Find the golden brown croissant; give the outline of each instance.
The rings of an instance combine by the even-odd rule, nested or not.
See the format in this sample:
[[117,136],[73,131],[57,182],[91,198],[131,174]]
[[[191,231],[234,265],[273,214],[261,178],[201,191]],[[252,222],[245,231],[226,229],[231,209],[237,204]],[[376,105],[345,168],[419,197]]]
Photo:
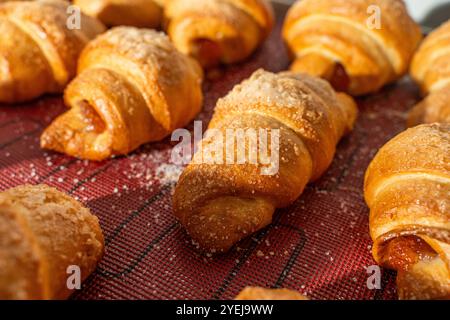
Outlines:
[[411,74],[413,78],[420,86],[422,93],[428,96],[411,111],[408,121],[408,126],[414,126],[421,123],[443,122],[450,123],[450,20],[429,35],[421,45],[414,57],[411,67]]
[[67,9],[68,3],[64,1],[45,1],[19,2],[1,3],[0,9],[0,102],[15,103],[33,99],[45,93],[56,93],[61,92],[69,81],[75,76],[77,59],[81,51],[90,39],[104,31],[103,25],[94,19],[81,14],[81,29],[71,29],[67,27],[68,19]]
[[123,25],[139,27],[157,28],[161,25],[163,14],[163,9],[158,0],[74,0],[73,3],[81,8],[84,13],[98,19],[108,26],[118,26]]
[[[278,129],[279,145],[271,144],[269,157],[279,154],[279,169],[271,173],[263,173],[262,168],[267,168],[266,163],[272,164],[277,161],[265,161],[260,154],[260,161],[252,161],[250,157],[239,163],[240,159],[229,164],[228,159],[237,159],[241,149],[245,147],[245,154],[253,154],[251,139],[240,140],[227,152],[229,141],[221,147],[225,148],[217,161],[209,162],[207,153],[201,150],[214,150],[218,142],[212,138],[203,139],[200,151],[196,153],[191,163],[182,174],[176,188],[173,201],[174,213],[200,247],[211,252],[220,252],[227,251],[237,242],[271,223],[275,209],[288,206],[299,197],[307,183],[320,177],[332,162],[337,143],[344,134],[351,130],[358,110],[352,99],[344,94],[336,95],[327,82],[310,76],[290,73],[275,74],[259,70],[249,79],[238,85],[225,97],[218,101],[214,116],[209,127],[223,135],[230,130],[236,131],[250,129],[260,132],[265,130],[272,138]],[[260,146],[259,152],[264,149]]]
[[85,279],[92,273],[103,254],[104,248],[104,240],[97,218],[91,214],[89,210],[73,199],[55,189],[44,185],[35,186],[25,185],[0,193],[0,299],[65,299],[73,292],[67,285],[70,274],[68,268],[74,266],[79,268],[81,281]]
[[221,63],[229,64],[241,61],[248,57],[261,43],[269,35],[274,23],[274,15],[270,2],[266,0],[168,0],[165,5],[166,29],[171,39],[179,50],[194,57],[205,67],[215,66]]
[[385,145],[379,152],[368,168],[365,180],[365,197],[370,210],[370,232],[374,242],[373,253],[375,259],[381,266],[397,270],[398,295],[402,299],[450,299],[450,124],[429,124],[415,127],[403,132]]
[[65,92],[64,99],[70,110],[56,119],[45,131],[41,138],[41,146],[77,157],[92,160],[101,160],[116,155],[123,155],[132,151],[144,143],[161,140],[175,129],[187,125],[201,109],[202,101],[202,70],[196,61],[178,52],[169,40],[164,34],[148,29],[138,29],[131,27],[116,27],[92,41],[81,54],[79,61],[79,75],[70,83]]
[[308,298],[295,291],[287,289],[268,289],[257,287],[246,287],[236,298],[236,300],[309,300]]
[[[421,38],[420,28],[410,17],[402,0],[303,0],[295,3],[288,13],[283,29],[283,36],[292,55],[296,59],[290,69],[297,72],[304,72],[325,78],[330,81],[337,90],[348,92],[353,95],[361,95],[377,91],[384,85],[393,81],[404,75],[408,68],[413,54]],[[374,18],[379,18],[379,26]]]

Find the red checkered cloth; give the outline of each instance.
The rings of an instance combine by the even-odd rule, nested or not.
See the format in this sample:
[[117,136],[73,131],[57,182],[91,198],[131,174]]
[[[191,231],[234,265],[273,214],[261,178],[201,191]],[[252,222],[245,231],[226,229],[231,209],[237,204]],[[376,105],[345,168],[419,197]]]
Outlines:
[[[72,296],[76,299],[233,299],[244,286],[283,287],[297,290],[313,299],[396,299],[395,274],[389,271],[383,271],[381,290],[369,290],[366,284],[368,275],[365,268],[375,264],[371,255],[371,241],[368,228],[368,209],[364,202],[362,190],[365,170],[379,147],[405,128],[405,113],[418,99],[417,89],[409,81],[404,80],[378,94],[358,100],[361,112],[355,131],[341,142],[334,162],[327,173],[321,180],[307,188],[301,198],[288,208],[277,211],[272,225],[241,243],[229,253],[218,257],[204,256],[197,251],[183,229],[172,215],[171,194],[181,168],[170,164],[171,144],[169,140],[144,146],[129,156],[98,163],[79,160],[39,149],[39,137],[42,131],[64,108],[61,97],[46,97],[27,105],[11,107],[0,106],[0,190],[26,183],[45,183],[67,192],[84,203],[99,217],[106,241],[106,253],[98,268],[84,284],[83,289]],[[288,59],[280,37],[280,24],[260,51],[248,62],[228,68],[220,79],[207,81],[204,87],[206,99],[204,110],[197,120],[203,120],[205,128],[218,98],[225,95],[232,87],[261,67],[275,72],[288,68]]]

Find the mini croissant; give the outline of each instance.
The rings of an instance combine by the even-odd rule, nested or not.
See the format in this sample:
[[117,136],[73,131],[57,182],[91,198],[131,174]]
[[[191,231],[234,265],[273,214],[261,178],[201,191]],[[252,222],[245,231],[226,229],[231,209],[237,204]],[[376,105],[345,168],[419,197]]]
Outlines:
[[81,8],[84,13],[98,19],[108,26],[119,26],[124,25],[138,27],[158,28],[161,24],[163,15],[162,0],[74,0],[73,3]]
[[131,27],[116,27],[98,37],[85,48],[79,59],[78,75],[68,86],[64,95],[65,103],[71,109],[57,118],[45,131],[41,137],[41,146],[79,158],[99,161],[115,155],[124,155],[132,151],[144,143],[161,140],[177,128],[182,127],[189,123],[200,110],[202,103],[202,71],[197,62],[176,50],[166,35],[149,29],[139,29]]
[[[173,205],[175,215],[202,249],[211,252],[223,252],[229,250],[234,244],[271,223],[275,209],[289,206],[301,195],[307,183],[318,179],[326,170],[332,161],[338,142],[344,134],[350,131],[356,118],[357,108],[353,100],[344,94],[336,94],[327,82],[311,76],[288,73],[275,74],[260,70],[241,84],[236,86],[228,95],[218,101],[209,129],[217,133],[204,139],[199,150],[181,176],[175,190]],[[259,139],[263,139],[256,151],[251,138],[236,142],[233,138],[228,138],[222,143],[214,137],[228,137],[228,132],[249,131],[258,135]],[[278,157],[279,163],[272,172],[263,172],[266,164],[273,165]],[[270,149],[270,161],[266,161],[260,152]],[[251,161],[250,156],[260,154],[258,161]],[[278,145],[272,138],[278,132]],[[248,154],[248,158],[239,157],[239,154]]]
[[443,122],[450,123],[450,24],[450,20],[429,35],[424,41],[415,55],[411,67],[411,74],[413,78],[419,85],[423,94],[428,96],[411,111],[408,121],[408,126],[414,126],[423,123]]
[[370,232],[374,242],[373,251],[374,258],[380,265],[397,271],[398,294],[401,299],[450,299],[450,124],[427,124],[412,128],[402,133],[390,141],[379,151],[366,172],[365,185],[365,197],[370,210]]
[[385,85],[399,78],[407,72],[413,54],[421,38],[420,28],[410,17],[402,0],[301,0],[294,4],[288,14],[283,29],[283,36],[294,60],[290,70],[297,72],[304,72],[325,78],[339,91],[345,91],[353,95],[361,95],[375,92]]
[[65,194],[45,185],[32,186],[24,185],[0,193],[0,299],[16,299],[20,300],[31,299],[66,299],[74,290],[68,286],[68,280],[73,268],[79,270],[80,281],[84,280],[94,271],[103,254],[104,248],[104,238],[97,218],[78,202]]
[[245,59],[257,48],[268,35],[273,27],[274,21],[273,10],[269,1],[265,0],[168,0],[165,6],[166,29],[171,39],[179,50],[194,57],[205,67],[211,67],[220,64],[231,64]]
[[0,102],[7,103],[18,103],[36,98],[45,93],[60,93],[76,73],[76,63],[79,55],[86,44],[97,35],[105,30],[103,25],[95,19],[81,15],[81,29],[71,29],[67,27],[68,17],[67,10],[68,2],[53,0],[41,0],[43,1],[12,2],[0,3]]

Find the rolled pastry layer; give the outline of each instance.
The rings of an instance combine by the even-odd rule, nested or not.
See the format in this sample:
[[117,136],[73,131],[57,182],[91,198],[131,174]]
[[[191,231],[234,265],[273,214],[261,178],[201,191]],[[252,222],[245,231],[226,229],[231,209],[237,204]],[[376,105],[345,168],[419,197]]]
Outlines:
[[[301,194],[307,183],[319,178],[332,162],[337,143],[343,135],[351,130],[357,114],[357,108],[352,99],[344,94],[336,94],[326,81],[311,76],[288,73],[275,74],[260,70],[252,75],[249,79],[238,85],[226,96],[218,101],[209,129],[215,131],[216,135],[206,136],[199,151],[194,156],[192,163],[185,169],[176,187],[173,204],[174,213],[201,248],[209,252],[223,252],[229,250],[235,243],[270,224],[276,208],[286,207],[295,201]],[[260,141],[259,149],[255,150],[253,140],[248,136],[244,141],[232,142],[238,140],[226,138],[229,131],[233,133],[241,131],[256,135],[260,139],[267,138],[266,143]],[[215,137],[222,137],[227,143],[222,143]],[[252,160],[259,152],[259,158]],[[212,150],[210,158],[208,150]],[[245,154],[249,157],[239,157]]]
[[102,256],[104,249],[104,240],[97,218],[91,214],[89,210],[72,198],[63,193],[44,185],[34,186],[26,185],[5,191],[0,193],[0,299],[66,299],[73,291],[67,285],[67,280],[69,276],[68,268],[74,266],[80,269],[81,281],[85,279],[93,272]]
[[17,2],[13,1],[0,4],[0,102],[7,103],[16,103],[30,100],[38,97],[46,93],[61,93],[69,81],[75,76],[77,59],[82,50],[89,41],[105,30],[104,26],[97,20],[82,14],[80,23],[81,29],[72,29],[68,27],[69,17],[67,10],[69,3],[65,1],[51,0]]
[[116,27],[93,40],[81,54],[78,67],[78,76],[70,83],[65,92],[64,99],[70,110],[59,117],[47,128],[41,137],[41,147],[68,154],[75,157],[92,160],[102,160],[115,155],[124,155],[134,150],[144,143],[161,140],[177,128],[187,125],[202,108],[202,71],[197,62],[179,52],[164,34],[152,30],[129,27]]
[[430,123],[437,122],[450,123],[450,21],[448,21],[430,34],[424,41],[415,55],[411,67],[411,74],[413,78],[419,85],[423,94],[428,96],[424,100],[415,106],[409,115],[408,122],[409,127],[422,123]]
[[215,66],[221,63],[226,64],[236,63],[248,57],[267,37],[274,25],[274,15],[270,2],[265,0],[171,0],[166,3],[165,8],[166,30],[174,44],[180,51],[197,59],[203,67]]
[[375,260],[383,266],[397,271],[398,294],[401,299],[450,299],[450,124],[431,124],[417,126],[402,133],[387,143],[378,153],[367,170],[365,182],[365,197],[370,210],[370,232],[374,242],[373,253]]
[[322,77],[330,81],[338,91],[344,91],[354,95],[361,95],[375,92],[385,85],[401,77],[406,73],[415,50],[421,39],[421,33],[419,27],[408,14],[406,7],[402,0],[302,0],[295,3],[289,11],[283,29],[283,36],[294,60],[290,70],[297,72],[303,72]]

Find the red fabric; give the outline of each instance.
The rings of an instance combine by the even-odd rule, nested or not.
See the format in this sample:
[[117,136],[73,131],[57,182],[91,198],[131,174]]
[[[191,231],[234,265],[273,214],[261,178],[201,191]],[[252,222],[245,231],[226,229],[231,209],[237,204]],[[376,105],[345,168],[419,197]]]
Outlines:
[[[309,186],[300,199],[289,208],[278,211],[271,226],[239,244],[237,249],[219,257],[207,257],[198,253],[171,213],[171,195],[174,179],[163,170],[169,159],[171,148],[169,141],[146,145],[131,155],[99,163],[83,161],[39,149],[39,135],[55,116],[64,110],[61,97],[47,97],[26,105],[13,107],[0,107],[0,190],[26,183],[45,183],[67,192],[80,199],[99,217],[106,240],[106,253],[96,272],[85,282],[82,290],[72,296],[77,299],[232,299],[244,286],[284,287],[295,289],[315,299],[396,299],[394,272],[383,271],[382,290],[369,290],[366,285],[367,275],[365,268],[375,264],[371,255],[371,241],[368,231],[368,210],[363,200],[362,189],[365,170],[379,147],[405,128],[405,112],[417,101],[417,90],[409,81],[402,81],[378,94],[358,100],[361,112],[355,131],[341,142],[335,160],[327,174],[318,182]],[[207,81],[204,87],[206,98],[205,110],[199,117],[206,125],[217,99],[225,94],[235,85],[261,66],[274,72],[288,68],[288,59],[279,35],[279,27],[264,46],[249,62],[229,68],[219,80]]]

